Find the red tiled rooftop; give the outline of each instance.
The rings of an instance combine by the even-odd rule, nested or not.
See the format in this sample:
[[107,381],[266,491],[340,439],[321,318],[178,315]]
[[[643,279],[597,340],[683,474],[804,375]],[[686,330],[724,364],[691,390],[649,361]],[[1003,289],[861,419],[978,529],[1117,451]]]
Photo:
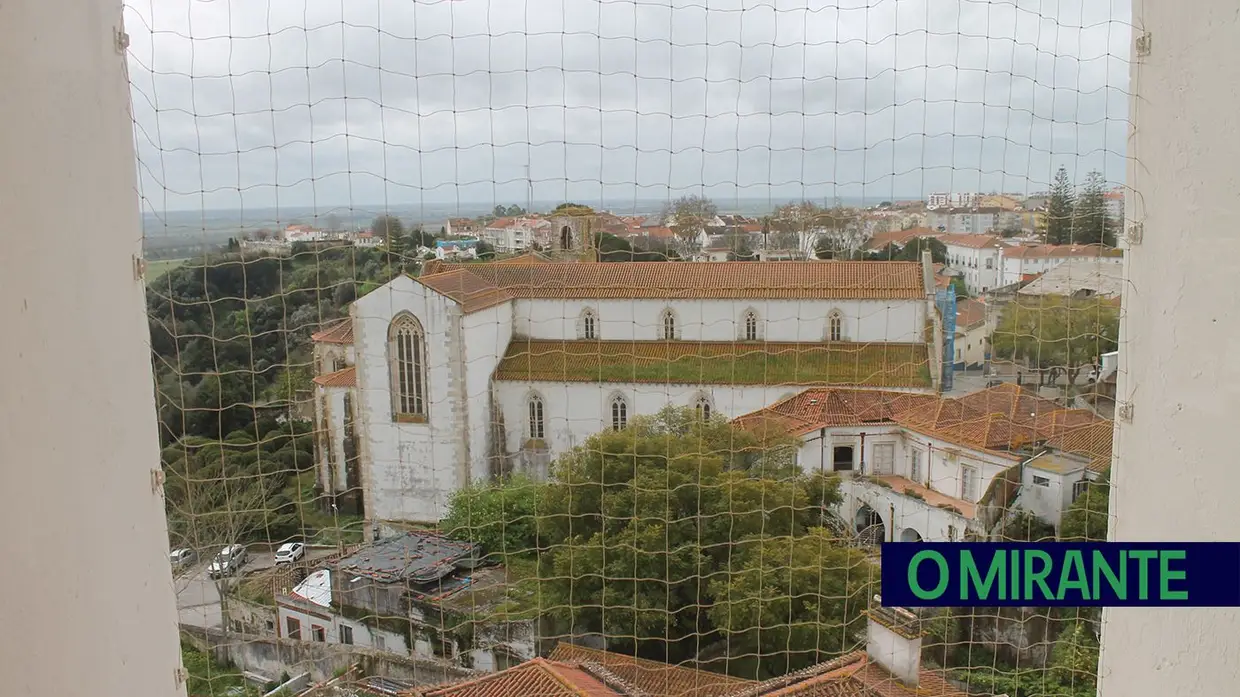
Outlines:
[[610,687],[602,680],[577,664],[536,658],[503,671],[478,678],[455,683],[413,690],[410,697],[621,697],[626,694]]
[[938,237],[939,241],[948,246],[956,246],[976,249],[995,248],[1004,248],[1005,246],[997,236],[985,234],[949,234]]
[[315,342],[343,344],[353,344],[353,328],[351,319],[345,318],[311,335],[311,340]]
[[356,387],[356,368],[351,366],[341,370],[317,376],[312,380],[317,384],[324,387]]
[[560,642],[549,656],[552,661],[589,663],[600,666],[650,697],[726,697],[756,683],[744,679],[683,666],[672,665],[618,653],[583,647]]
[[875,233],[866,244],[866,250],[871,251],[879,251],[891,244],[902,247],[915,238],[925,237],[940,238],[942,233],[927,227],[918,227],[903,230],[887,231]]

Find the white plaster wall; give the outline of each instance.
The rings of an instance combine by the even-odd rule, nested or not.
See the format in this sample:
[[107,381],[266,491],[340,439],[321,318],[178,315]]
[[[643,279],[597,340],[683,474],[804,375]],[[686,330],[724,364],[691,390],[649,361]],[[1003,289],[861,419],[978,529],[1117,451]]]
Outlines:
[[[1129,247],[1121,331],[1118,400],[1133,403],[1132,422],[1118,421],[1111,504],[1113,540],[1234,540],[1240,537],[1240,506],[1235,505],[1237,473],[1231,438],[1240,397],[1240,367],[1234,349],[1240,345],[1240,301],[1234,269],[1240,245],[1233,223],[1240,206],[1240,141],[1236,137],[1240,93],[1229,87],[1240,83],[1240,19],[1234,0],[1197,0],[1186,12],[1183,3],[1135,2],[1133,32],[1152,31],[1151,54],[1132,63],[1127,184],[1137,193],[1126,197],[1126,220],[1144,224],[1143,243]],[[1230,695],[1240,686],[1240,608],[1136,608],[1104,610],[1099,697],[1142,695]],[[1184,463],[1169,477],[1168,463]]]
[[959,359],[956,363],[964,363],[969,365],[980,364],[985,361],[985,342],[988,335],[985,323],[980,323],[971,330],[964,332],[958,332],[954,339],[955,348],[959,353]]
[[0,361],[10,369],[0,393],[0,463],[9,495],[0,510],[0,528],[6,531],[0,587],[6,634],[0,645],[4,695],[185,695],[185,686],[176,679],[179,657],[177,619],[162,495],[152,487],[152,471],[160,467],[143,279],[134,278],[134,258],[141,254],[141,236],[125,58],[116,51],[114,34],[123,14],[120,0],[43,0],[0,3],[0,201],[5,214],[0,259]]
[[[403,275],[354,302],[355,344],[359,352],[358,373],[358,396],[365,426],[367,480],[365,509],[368,520],[435,521],[445,512],[449,495],[462,485],[460,466],[464,456],[457,418],[460,405],[455,405],[454,386],[449,365],[453,356],[448,343],[456,304]],[[398,423],[394,422],[388,359],[388,331],[392,318],[404,310],[412,313],[421,323],[426,334],[428,419],[426,423]]]
[[498,381],[496,390],[507,427],[507,451],[516,453],[529,436],[528,417],[528,398],[533,391],[539,394],[544,401],[545,441],[553,457],[581,444],[592,435],[611,427],[611,395],[624,394],[628,404],[628,418],[656,413],[667,405],[692,406],[698,395],[707,395],[716,413],[730,419],[765,407],[801,390],[794,386],[702,386],[659,384],[592,383],[559,383]]
[[[316,412],[315,429],[322,428],[326,415],[326,433],[320,435],[323,448],[318,453],[319,482],[325,491],[343,492],[348,488],[344,446],[346,417],[345,398],[351,388],[328,388],[316,386]],[[333,481],[331,466],[335,464],[335,476]],[[330,463],[326,448],[330,448]]]
[[837,309],[844,315],[844,338],[849,341],[878,342],[920,342],[925,320],[925,300],[851,300],[831,301],[809,300],[533,300],[515,301],[514,332],[536,339],[578,339],[578,318],[586,307],[592,307],[599,316],[599,338],[606,340],[654,340],[662,338],[661,314],[665,308],[672,308],[678,319],[679,338],[684,340],[731,341],[741,336],[743,314],[751,308],[759,314],[760,334],[768,341],[810,342],[821,341],[827,336],[826,320],[831,311]]
[[[1073,484],[1084,478],[1084,469],[1082,464],[1082,469],[1073,472],[1061,473],[1045,471],[1032,466],[1025,466],[1021,490],[1015,502],[1017,507],[1026,510],[1058,528],[1064,511],[1071,504]],[[1035,476],[1047,479],[1046,486],[1035,484],[1033,480]]]
[[490,442],[494,431],[492,412],[491,378],[511,339],[513,328],[513,303],[504,303],[485,310],[465,315],[462,320],[462,334],[464,341],[466,385],[465,390],[470,448],[470,478],[475,481],[488,479],[490,472],[489,464]]

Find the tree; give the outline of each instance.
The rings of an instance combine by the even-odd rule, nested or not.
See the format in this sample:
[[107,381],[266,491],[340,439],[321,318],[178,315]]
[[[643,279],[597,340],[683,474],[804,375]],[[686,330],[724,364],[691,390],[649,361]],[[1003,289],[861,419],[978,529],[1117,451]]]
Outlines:
[[1038,300],[1017,300],[1006,307],[992,338],[995,355],[1002,359],[1023,361],[1043,375],[1044,371],[1055,369],[1064,371],[1071,386],[1082,369],[1095,365],[1102,354],[1115,350],[1118,336],[1118,308],[1101,298],[1073,299],[1062,296],[1045,296]]
[[1072,231],[1072,242],[1079,244],[1097,244],[1114,247],[1117,222],[1110,217],[1106,205],[1106,183],[1101,172],[1093,171],[1087,175],[1083,190],[1075,208],[1075,219]]
[[1094,697],[1097,692],[1097,677],[1099,654],[1099,643],[1088,623],[1081,620],[1076,620],[1060,633],[1055,642],[1051,654],[1051,659],[1048,678],[1059,688],[1052,693],[1066,697]]
[[420,225],[411,231],[409,235],[409,239],[410,245],[414,248],[422,247],[433,248],[436,238],[436,236],[426,231]]
[[971,297],[970,296],[966,283],[962,277],[952,277],[950,283],[951,287],[955,290],[956,296],[958,300],[963,299]]
[[711,582],[710,593],[716,600],[709,612],[712,621],[727,637],[729,656],[761,656],[761,678],[783,675],[838,656],[864,634],[865,613],[879,573],[862,550],[844,546],[825,529],[815,527],[803,535],[766,537],[742,551],[725,573]]
[[487,260],[495,258],[495,251],[492,245],[485,241],[478,241],[475,250],[476,255],[478,259],[483,259]]
[[819,519],[819,510],[839,499],[836,480],[802,475],[795,463],[796,442],[784,437],[764,439],[716,416],[703,421],[692,408],[667,408],[657,415],[634,418],[625,429],[597,434],[553,463],[553,477],[540,500],[539,544],[551,552],[540,555],[541,605],[554,618],[584,631],[600,631],[612,637],[634,637],[628,645],[644,653],[680,660],[695,654],[695,638],[712,628],[708,607],[719,600],[710,591],[710,580],[718,569],[737,568],[739,556],[767,535],[803,536]]
[[1104,476],[1101,480],[1086,484],[1085,488],[1065,512],[1060,524],[1059,537],[1061,541],[1106,541],[1108,533],[1109,515],[1109,477]]
[[697,195],[687,195],[676,200],[664,210],[664,219],[675,234],[683,250],[686,250],[696,243],[698,238],[712,222],[717,214],[717,207],[710,199]]
[[478,543],[489,560],[505,562],[510,555],[526,555],[537,552],[538,546],[536,512],[545,485],[523,476],[515,476],[503,481],[464,488],[453,494],[448,504],[448,513],[440,523],[440,529],[449,536]]
[[944,243],[934,237],[919,237],[911,240],[901,249],[896,259],[906,261],[921,261],[923,251],[930,250],[932,263],[947,263],[947,251]]
[[523,208],[515,204],[508,206],[505,212],[505,215],[510,217],[523,215],[527,212]]
[[371,227],[373,234],[386,242],[392,238],[402,237],[405,233],[403,226],[399,218],[389,215],[380,215],[373,220]]
[[1047,205],[1046,222],[1046,243],[1051,244],[1068,244],[1072,242],[1073,219],[1075,210],[1075,190],[1068,176],[1066,168],[1061,166],[1057,171],[1052,184],[1051,194]]

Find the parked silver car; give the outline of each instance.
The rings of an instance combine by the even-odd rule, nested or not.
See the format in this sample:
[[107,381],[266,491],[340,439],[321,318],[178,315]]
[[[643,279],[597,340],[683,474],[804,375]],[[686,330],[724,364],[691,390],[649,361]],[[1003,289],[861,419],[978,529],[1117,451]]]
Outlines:
[[247,550],[243,545],[235,544],[224,547],[217,555],[207,570],[212,579],[235,574],[240,567],[248,560]]
[[188,566],[197,560],[197,555],[194,550],[186,548],[172,550],[169,555],[169,560],[174,570],[179,570]]

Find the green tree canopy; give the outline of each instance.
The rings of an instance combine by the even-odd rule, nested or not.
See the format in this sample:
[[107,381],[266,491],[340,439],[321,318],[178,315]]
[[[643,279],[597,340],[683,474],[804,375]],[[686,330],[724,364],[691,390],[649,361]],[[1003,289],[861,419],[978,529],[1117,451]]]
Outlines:
[[664,218],[669,226],[683,245],[691,244],[706,228],[713,221],[717,214],[717,206],[709,199],[699,195],[686,195],[671,203],[664,211]]
[[1059,528],[1059,538],[1064,541],[1107,541],[1109,518],[1109,476],[1100,480],[1086,484],[1084,489],[1064,514]]
[[1060,369],[1066,373],[1070,384],[1075,384],[1075,379],[1082,369],[1095,364],[1103,354],[1115,350],[1117,345],[1119,308],[1100,298],[1074,299],[1063,296],[1043,296],[1035,299],[1018,299],[1006,307],[992,338],[995,355],[1000,358],[1023,361],[1037,370]]
[[1065,167],[1061,166],[1057,171],[1052,184],[1051,194],[1047,205],[1046,220],[1046,242],[1050,244],[1068,244],[1072,242],[1073,236],[1072,232],[1075,212],[1075,190]]
[[1079,244],[1100,244],[1114,248],[1117,222],[1109,215],[1106,205],[1106,182],[1101,172],[1093,171],[1088,174],[1081,194],[1076,203],[1074,224],[1072,230],[1072,242]]

